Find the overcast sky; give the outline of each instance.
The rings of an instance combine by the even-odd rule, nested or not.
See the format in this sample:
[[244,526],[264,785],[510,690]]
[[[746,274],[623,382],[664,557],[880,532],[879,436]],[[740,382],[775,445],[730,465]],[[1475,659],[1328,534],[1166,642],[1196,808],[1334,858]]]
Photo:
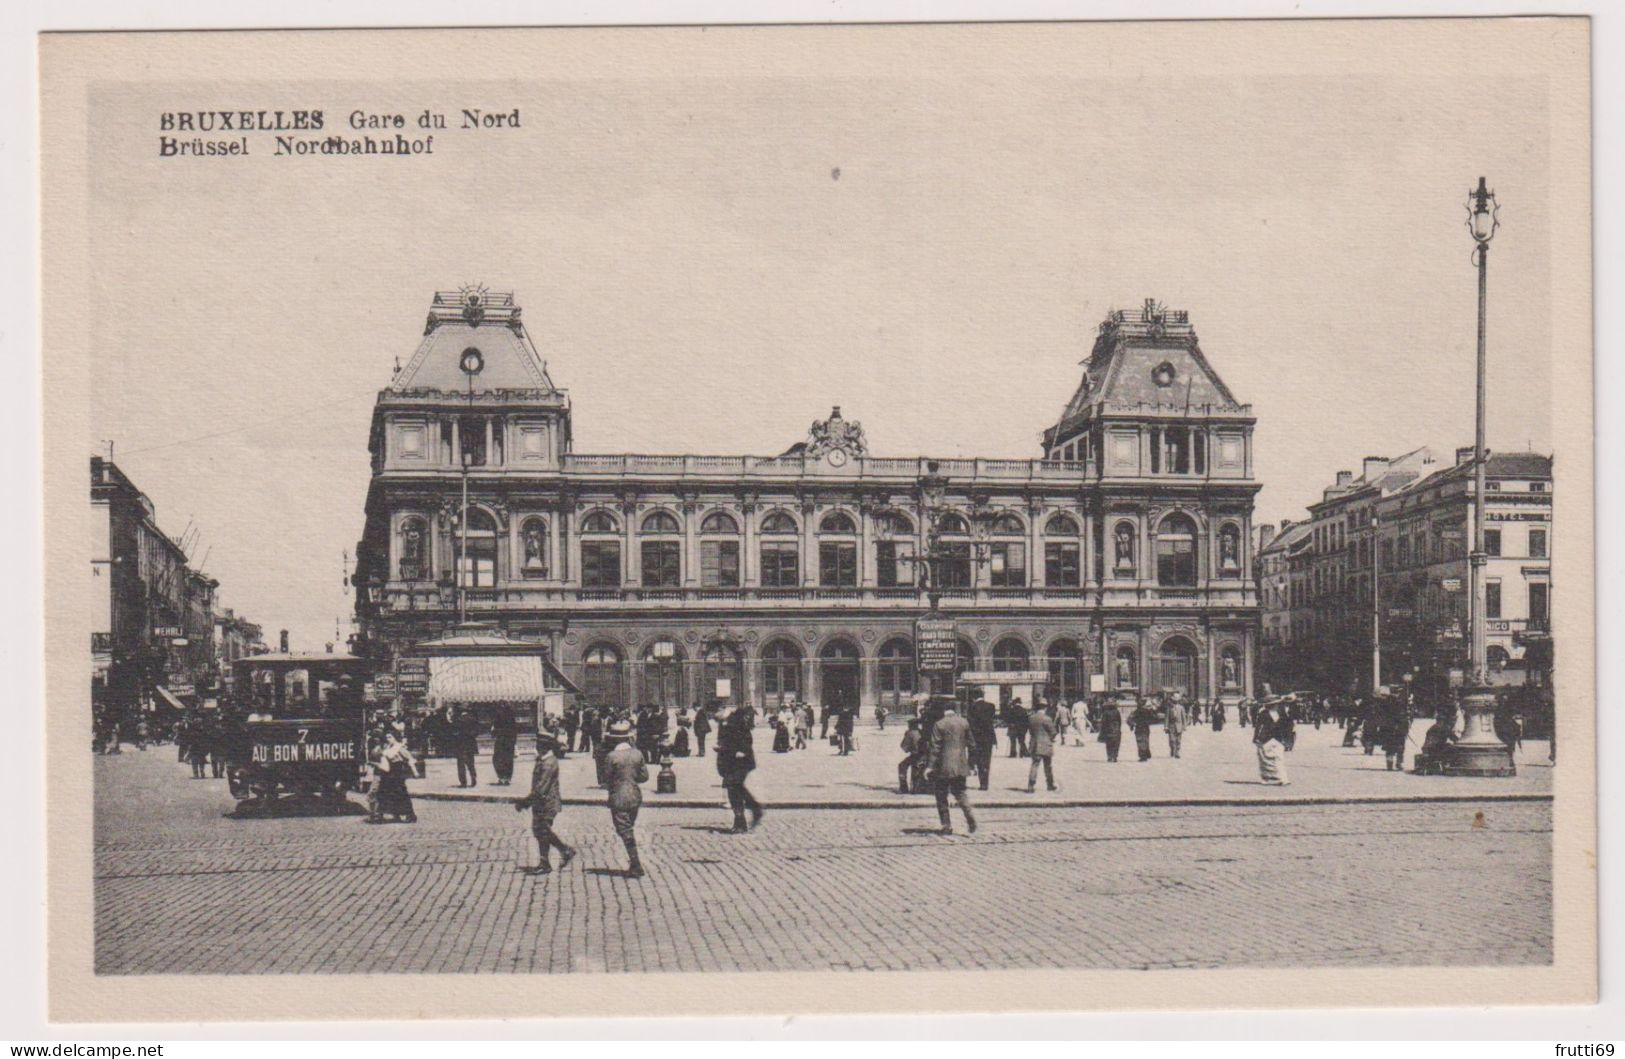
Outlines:
[[[1258,522],[1298,516],[1340,468],[1357,470],[1361,456],[1471,443],[1475,291],[1462,203],[1482,172],[1504,202],[1490,276],[1490,445],[1503,450],[1550,446],[1548,182],[1544,98],[1532,81],[1444,79],[1415,63],[1373,74],[1331,64],[1319,75],[1209,76],[1177,62],[1124,75],[1083,62],[1034,66],[993,56],[957,81],[919,62],[869,62],[816,78],[755,65],[726,79],[607,67],[608,78],[435,82],[359,87],[312,81],[108,89],[92,97],[95,286],[89,293],[97,366],[92,452],[106,439],[174,535],[195,520],[224,604],[309,648],[349,628],[340,557],[361,535],[371,401],[416,347],[432,292],[473,282],[516,293],[532,338],[573,403],[577,452],[777,454],[836,404],[865,427],[875,455],[1030,457],[1073,389],[1103,314],[1153,297],[1188,313],[1210,363],[1257,416]],[[331,130],[354,105],[408,113],[478,104],[521,112],[519,131],[438,135],[434,155],[408,161],[271,158],[267,136],[239,163],[156,159],[158,111],[227,105],[323,107]]]

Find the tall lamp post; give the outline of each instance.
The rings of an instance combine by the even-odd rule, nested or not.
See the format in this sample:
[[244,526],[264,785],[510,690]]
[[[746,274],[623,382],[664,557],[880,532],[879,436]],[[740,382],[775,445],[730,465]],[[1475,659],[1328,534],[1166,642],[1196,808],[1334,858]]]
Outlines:
[[1486,319],[1487,257],[1491,241],[1499,225],[1497,200],[1482,176],[1476,189],[1469,192],[1466,224],[1475,244],[1472,258],[1478,270],[1478,291],[1473,519],[1472,545],[1470,550],[1468,687],[1462,697],[1463,732],[1446,757],[1444,770],[1448,775],[1507,776],[1516,773],[1510,750],[1494,731],[1495,697],[1487,686],[1484,599],[1484,532],[1486,489]]
[[[459,625],[467,622],[466,559],[468,502],[468,480],[470,460],[470,453],[461,443],[461,433],[459,430],[459,451],[458,456],[461,472],[461,510],[459,522],[457,585]],[[468,405],[471,411],[473,406],[473,387],[475,378],[483,371],[484,362],[482,353],[475,347],[469,347],[461,354],[460,367],[467,380]]]

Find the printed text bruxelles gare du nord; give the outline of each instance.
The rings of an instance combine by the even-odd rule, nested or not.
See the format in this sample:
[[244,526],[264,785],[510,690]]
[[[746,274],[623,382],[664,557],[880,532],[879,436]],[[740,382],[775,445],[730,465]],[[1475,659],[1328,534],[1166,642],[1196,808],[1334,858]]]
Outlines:
[[[249,156],[254,133],[269,133],[272,156],[365,156],[380,155],[406,157],[433,154],[435,135],[410,136],[393,130],[448,129],[446,114],[426,109],[410,120],[405,114],[353,110],[347,115],[345,132],[330,131],[325,135],[307,135],[329,129],[324,111],[317,109],[286,110],[233,110],[161,112],[160,117],[160,158]],[[465,107],[458,112],[456,130],[513,129],[521,127],[519,110],[497,112]]]

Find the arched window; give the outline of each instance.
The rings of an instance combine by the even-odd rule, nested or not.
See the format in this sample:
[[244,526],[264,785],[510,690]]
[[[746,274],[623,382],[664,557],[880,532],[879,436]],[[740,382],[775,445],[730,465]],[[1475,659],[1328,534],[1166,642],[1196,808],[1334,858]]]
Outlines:
[[1074,537],[1080,535],[1080,524],[1069,515],[1062,513],[1056,513],[1049,518],[1045,524],[1044,531],[1047,536],[1058,537]]
[[1082,648],[1077,641],[1070,639],[1058,639],[1051,644],[1047,652],[1047,666],[1049,673],[1048,692],[1054,702],[1068,704],[1084,696],[1087,692]]
[[591,646],[583,657],[582,691],[589,704],[617,708],[623,705],[623,694],[621,674],[621,655],[615,647],[605,644]]
[[799,532],[795,519],[784,511],[775,511],[766,515],[762,520],[761,531],[762,535],[794,535]]
[[675,516],[665,511],[655,511],[644,518],[642,525],[642,533],[646,535],[665,535],[681,533],[681,525]]
[[614,516],[602,509],[588,514],[581,522],[581,583],[583,588],[603,590],[620,588],[622,583],[621,556],[621,541],[617,535],[619,528]]
[[872,516],[876,531],[875,554],[877,585],[882,588],[906,588],[915,584],[916,572],[914,564],[909,561],[915,554],[915,528],[911,520],[900,512],[886,511]]
[[426,520],[416,517],[410,517],[401,522],[399,560],[398,566],[400,579],[404,581],[429,580],[428,555],[428,530]]
[[879,688],[882,703],[892,706],[900,706],[904,699],[915,692],[915,654],[912,642],[904,638],[895,638],[884,643],[879,652],[878,676]]
[[831,707],[856,706],[858,701],[860,664],[860,652],[856,645],[844,639],[835,639],[826,644],[819,653],[821,703]]
[[495,586],[497,575],[497,526],[492,516],[481,508],[469,508],[466,533],[460,532],[454,534],[454,542],[459,546],[463,587],[468,588],[487,588]]
[[992,667],[995,671],[1006,672],[1025,670],[1030,669],[1030,653],[1026,643],[1014,638],[1005,638],[994,645],[992,656]]
[[1113,532],[1113,570],[1122,573],[1132,573],[1136,568],[1135,527],[1130,521],[1119,521],[1115,526]]
[[707,701],[720,701],[736,704],[744,702],[743,672],[739,653],[731,646],[724,643],[714,643],[706,648],[703,658],[701,697]]
[[991,533],[995,536],[1024,536],[1026,532],[1025,526],[1019,517],[1009,513],[1002,513],[995,518],[991,525]]
[[773,511],[764,516],[761,526],[762,540],[760,544],[760,582],[763,588],[793,589],[801,584],[799,556],[798,526],[794,518],[782,511]]
[[[1028,583],[1026,552],[1026,541],[1017,539],[994,540],[989,549],[990,582],[993,587],[1014,588],[1025,588]],[[995,518],[990,526],[991,534],[996,538],[1020,538],[1025,536],[1026,528],[1021,519],[1012,514],[1004,513]]]
[[531,517],[524,520],[521,527],[520,542],[520,571],[522,576],[528,578],[545,578],[549,576],[548,550],[548,531],[545,519],[538,517]]
[[943,558],[936,568],[941,580],[937,587],[941,589],[960,589],[971,587],[971,543],[967,540],[951,539],[968,537],[970,533],[968,524],[962,516],[952,512],[941,515],[936,524],[937,535],[941,538],[949,538],[939,543]]
[[706,516],[699,529],[704,539],[700,542],[701,584],[702,588],[738,588],[741,583],[739,527],[734,518],[725,512],[717,511]]
[[798,645],[792,641],[781,639],[768,643],[761,652],[762,664],[764,703],[775,705],[799,698],[801,693],[801,677],[802,653]]
[[681,526],[676,517],[669,512],[655,511],[646,516],[642,524],[643,538],[640,542],[641,582],[644,588],[675,588],[681,586]]
[[855,523],[849,514],[837,510],[825,516],[820,523],[819,532],[823,534],[840,534],[849,535],[857,532]]
[[701,534],[737,535],[739,531],[738,525],[731,515],[725,512],[717,511],[706,516],[701,525]]
[[902,537],[912,537],[915,531],[913,522],[907,515],[894,511],[880,512],[873,517],[877,535],[881,536]]
[[1221,576],[1230,577],[1240,577],[1241,566],[1240,530],[1234,523],[1227,523],[1221,528],[1218,539],[1219,549],[1219,568]]
[[678,708],[686,706],[688,700],[687,683],[684,677],[684,654],[681,646],[673,639],[663,638],[650,643],[643,656],[643,700],[657,705]]
[[1160,587],[1193,587],[1197,584],[1196,527],[1189,518],[1181,514],[1171,514],[1163,520],[1157,531],[1157,580]]
[[[857,545],[855,540],[821,539],[819,543],[819,585],[828,588],[851,588],[857,586]],[[839,511],[825,515],[820,524],[820,534],[825,536],[846,537],[855,535],[858,529],[850,515]]]
[[1136,650],[1130,644],[1117,647],[1114,657],[1114,670],[1113,677],[1114,687],[1118,689],[1134,689],[1138,687],[1139,679],[1138,660]]

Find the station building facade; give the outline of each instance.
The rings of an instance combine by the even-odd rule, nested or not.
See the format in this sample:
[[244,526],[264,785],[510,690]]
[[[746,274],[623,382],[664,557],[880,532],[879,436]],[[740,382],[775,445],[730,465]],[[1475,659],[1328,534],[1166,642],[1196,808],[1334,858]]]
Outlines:
[[[373,468],[356,568],[357,648],[386,669],[409,645],[439,636],[459,620],[460,597],[469,618],[547,644],[554,660],[594,703],[691,705],[718,696],[760,705],[795,698],[817,703],[902,704],[917,691],[913,624],[928,608],[916,574],[932,523],[939,544],[941,612],[955,621],[960,670],[1046,670],[1051,697],[1084,695],[1098,673],[1110,690],[1175,690],[1200,699],[1251,694],[1258,610],[1252,559],[1252,409],[1236,401],[1203,355],[1187,317],[1154,303],[1107,315],[1080,383],[1034,459],[875,457],[861,426],[834,410],[777,457],[575,453],[568,393],[554,385],[508,294],[465,290],[435,294],[419,349],[376,399],[369,442]],[[459,532],[465,475],[469,499],[467,533]]]

